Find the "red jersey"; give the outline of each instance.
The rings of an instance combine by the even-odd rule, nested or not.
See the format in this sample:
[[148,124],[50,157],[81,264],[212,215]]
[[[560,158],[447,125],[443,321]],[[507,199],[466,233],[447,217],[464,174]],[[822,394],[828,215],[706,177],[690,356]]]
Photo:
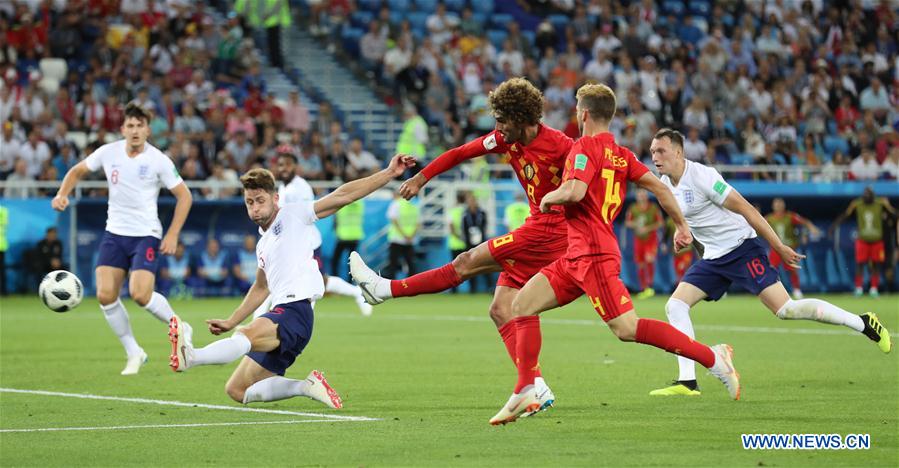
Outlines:
[[518,143],[508,144],[503,141],[501,133],[495,130],[485,135],[444,153],[422,169],[421,173],[429,180],[435,176],[457,165],[465,160],[488,154],[504,154],[514,169],[516,175],[527,194],[532,222],[550,221],[555,218],[555,222],[561,222],[561,213],[541,214],[539,207],[543,196],[559,187],[566,157],[573,144],[573,140],[558,130],[539,124],[537,136],[526,147]]
[[575,179],[586,183],[588,187],[585,197],[578,203],[565,206],[565,217],[568,223],[568,245],[567,258],[575,258],[588,255],[614,255],[620,257],[620,252],[617,240],[612,227],[612,222],[621,210],[627,187],[627,181],[636,181],[649,171],[628,149],[617,145],[611,133],[602,133],[594,136],[584,136],[574,144],[565,162],[564,181]]

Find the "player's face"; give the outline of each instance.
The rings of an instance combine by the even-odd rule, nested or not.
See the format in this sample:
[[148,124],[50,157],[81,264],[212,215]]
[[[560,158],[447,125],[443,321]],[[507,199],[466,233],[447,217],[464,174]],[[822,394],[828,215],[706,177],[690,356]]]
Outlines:
[[295,175],[296,166],[291,158],[287,157],[279,157],[277,160],[276,171],[279,180],[285,183],[289,183],[293,179]]
[[130,146],[143,146],[150,134],[150,128],[146,120],[133,117],[130,117],[126,119],[121,128],[122,134]]
[[785,203],[783,199],[777,198],[772,202],[772,208],[775,213],[783,213],[785,209]]
[[674,169],[681,152],[671,141],[667,136],[659,139],[653,139],[650,150],[652,158],[654,164],[662,175],[670,175]]
[[645,190],[640,190],[636,192],[636,198],[637,202],[641,205],[645,205],[649,202],[648,194]]
[[495,129],[502,134],[503,140],[508,144],[520,142],[523,140],[525,131],[525,126],[520,124],[514,123],[502,118],[496,118],[496,122]]
[[248,215],[253,222],[265,229],[270,224],[275,214],[278,195],[267,192],[261,189],[250,189],[245,191],[245,204],[247,209]]

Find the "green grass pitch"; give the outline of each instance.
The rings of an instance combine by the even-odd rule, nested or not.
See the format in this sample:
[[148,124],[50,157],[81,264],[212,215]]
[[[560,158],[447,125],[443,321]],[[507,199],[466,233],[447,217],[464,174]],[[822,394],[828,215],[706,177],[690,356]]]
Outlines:
[[[318,303],[314,339],[286,376],[303,379],[311,368],[322,369],[345,400],[345,409],[336,412],[305,398],[249,406],[315,415],[278,414],[8,392],[14,389],[174,401],[240,407],[225,396],[224,383],[235,365],[202,367],[177,375],[168,368],[167,328],[132,302],[126,302],[137,339],[151,357],[138,376],[121,377],[125,356],[92,297],[69,313],[57,314],[43,308],[36,297],[0,298],[0,453],[0,466],[246,465],[263,466],[328,465],[497,465],[560,466],[577,465],[898,466],[899,458],[899,351],[884,356],[869,339],[841,328],[804,321],[777,321],[753,296],[731,296],[720,302],[699,304],[693,314],[698,339],[710,344],[726,342],[735,346],[735,363],[743,378],[743,400],[731,402],[721,384],[702,370],[698,373],[703,394],[700,398],[651,397],[646,393],[676,377],[675,357],[650,347],[618,342],[584,301],[544,314],[541,366],[558,399],[555,409],[500,428],[486,423],[509,397],[516,373],[491,322],[487,319],[488,295],[441,295],[398,300],[376,307],[372,318],[360,317],[350,300],[329,297]],[[870,434],[871,450],[742,450],[741,433]],[[195,345],[203,346],[215,338],[200,327],[204,318],[225,318],[237,304],[237,299],[172,301],[177,312],[195,326]],[[896,295],[878,299],[826,296],[829,301],[855,312],[876,311],[894,334],[899,325]],[[640,316],[664,319],[664,296],[635,302]],[[374,421],[332,421],[330,415],[375,417]],[[13,432],[9,429],[77,428],[85,430]]]

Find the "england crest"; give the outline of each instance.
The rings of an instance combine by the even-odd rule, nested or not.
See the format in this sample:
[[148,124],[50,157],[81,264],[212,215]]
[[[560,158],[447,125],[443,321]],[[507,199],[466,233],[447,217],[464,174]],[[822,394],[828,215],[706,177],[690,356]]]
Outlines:
[[147,178],[146,177],[149,172],[149,166],[147,165],[140,165],[139,168],[139,177],[143,179],[143,178]]
[[281,235],[280,234],[282,230],[282,222],[280,221],[277,223],[276,223],[272,229],[275,236]]
[[693,198],[693,191],[688,189],[683,191],[683,194],[684,200],[686,204],[692,204],[694,199]]

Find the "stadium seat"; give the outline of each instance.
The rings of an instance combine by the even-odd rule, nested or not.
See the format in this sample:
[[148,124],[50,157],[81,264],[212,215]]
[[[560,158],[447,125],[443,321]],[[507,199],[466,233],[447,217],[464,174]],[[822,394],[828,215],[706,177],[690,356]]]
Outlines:
[[81,152],[86,146],[88,142],[88,138],[86,133],[81,131],[70,131],[66,133],[66,138],[74,143]]
[[357,4],[361,10],[365,10],[371,12],[376,12],[380,9],[381,5],[381,0],[358,0]]
[[490,41],[497,49],[501,49],[503,43],[508,36],[508,33],[504,30],[492,29],[487,31],[487,36]]
[[415,5],[417,9],[417,11],[429,13],[429,14],[436,11],[437,4],[437,0],[414,0]]
[[368,25],[373,21],[374,17],[374,13],[368,11],[360,10],[353,13],[350,18],[351,22],[353,26],[364,30],[368,30]]
[[474,12],[478,13],[487,14],[491,14],[494,10],[494,4],[493,0],[473,0],[471,5]]
[[680,0],[664,0],[662,4],[662,10],[665,14],[669,14],[677,16],[684,15],[685,11],[684,3]]
[[824,139],[824,151],[829,155],[827,156],[831,156],[837,151],[839,151],[845,155],[848,155],[849,146],[847,141],[843,138],[838,136],[832,135],[827,135]]
[[429,13],[421,12],[410,12],[406,14],[406,18],[409,20],[411,28],[414,30],[427,31],[426,23]]
[[58,90],[59,90],[60,82],[54,78],[50,77],[43,77],[38,83],[38,87],[48,95],[51,97],[55,96]]
[[387,0],[388,8],[393,12],[404,12],[409,10],[411,5],[410,4],[410,0]]
[[461,13],[464,8],[466,4],[466,0],[443,0],[447,10],[452,11],[457,13]]
[[45,58],[40,60],[39,67],[41,74],[44,78],[50,78],[55,79],[57,83],[61,82],[66,79],[68,71],[68,66],[65,60],[60,58]]
[[556,31],[560,36],[564,36],[564,31],[571,19],[566,15],[558,14],[552,14],[547,17],[548,21],[552,24]]
[[708,0],[691,0],[689,3],[689,11],[691,14],[708,18],[711,13],[711,6]]
[[515,20],[512,15],[503,13],[498,13],[496,14],[490,15],[490,26],[494,28],[508,29],[508,24]]

